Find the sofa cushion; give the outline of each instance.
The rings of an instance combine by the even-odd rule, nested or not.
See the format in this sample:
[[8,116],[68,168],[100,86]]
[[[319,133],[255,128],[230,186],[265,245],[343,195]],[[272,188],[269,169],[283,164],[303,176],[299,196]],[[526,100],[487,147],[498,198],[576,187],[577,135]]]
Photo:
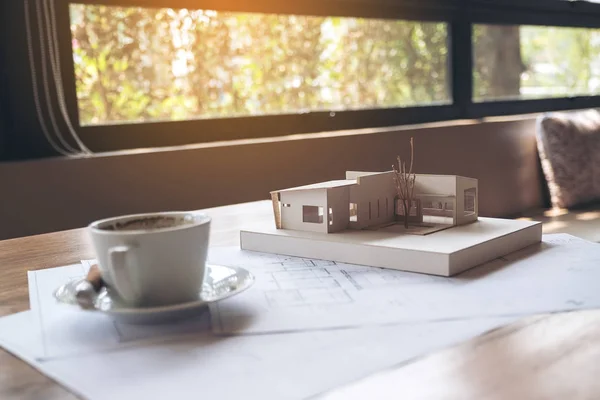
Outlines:
[[548,184],[552,204],[554,207],[569,208],[594,201],[600,199],[600,114],[596,109],[576,112],[547,114],[540,117],[537,124],[536,137],[543,171]]

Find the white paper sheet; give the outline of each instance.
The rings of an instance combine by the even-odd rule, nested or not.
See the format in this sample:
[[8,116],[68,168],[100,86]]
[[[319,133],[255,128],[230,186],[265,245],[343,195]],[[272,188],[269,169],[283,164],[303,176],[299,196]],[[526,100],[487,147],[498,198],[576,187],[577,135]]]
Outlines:
[[600,292],[597,288],[600,281],[600,246],[569,235],[545,235],[543,243],[495,260],[452,278],[438,277],[406,272],[245,251],[231,248],[213,249],[210,255],[212,263],[246,267],[256,275],[256,285],[246,292],[210,307],[214,332],[241,334],[325,329],[405,322],[421,322],[501,316],[519,316],[541,313],[600,307]]
[[25,311],[6,316],[0,318],[0,336],[3,342],[9,343],[11,348],[18,353],[19,357],[30,363],[35,363],[37,355],[41,354],[42,348],[42,338],[37,329],[33,329],[36,325],[35,320],[36,318],[34,313],[30,311]]
[[189,334],[205,333],[210,326],[209,314],[205,313],[196,318],[186,320],[178,323],[148,326],[133,325],[118,323],[109,317],[98,312],[81,310],[76,307],[58,303],[53,296],[54,289],[72,279],[80,279],[86,275],[90,265],[90,261],[85,261],[81,264],[28,272],[30,295],[30,302],[34,317],[35,328],[43,339],[41,343],[41,349],[36,351],[36,358],[45,359],[114,349],[136,345],[141,343]]
[[[545,235],[543,243],[482,265],[453,278],[449,278],[324,261],[243,251],[235,248],[211,248],[209,256],[211,263],[245,267],[256,275],[256,284],[245,292],[211,306],[212,330],[219,334],[248,334],[327,329],[413,322],[423,322],[505,316],[519,316],[541,313],[600,307],[600,295],[596,282],[600,281],[600,246],[569,235]],[[33,271],[29,275],[32,286],[31,304],[38,317],[38,329],[44,332],[43,357],[52,357],[96,349],[129,346],[135,341],[202,332],[209,324],[205,318],[151,329],[115,323],[106,325],[107,316],[92,312],[83,313],[75,307],[58,304],[52,297],[53,291],[67,280],[84,276],[90,264]]]
[[410,359],[464,340],[511,321],[505,318],[354,329],[281,334],[220,337],[208,333],[182,338],[176,341],[153,342],[133,347],[46,359],[39,359],[29,352],[36,339],[21,334],[31,329],[33,312],[25,312],[6,318],[0,318],[0,345],[28,362],[78,395],[88,399],[158,399],[171,398],[182,400],[203,398],[212,399],[302,399],[310,397]]

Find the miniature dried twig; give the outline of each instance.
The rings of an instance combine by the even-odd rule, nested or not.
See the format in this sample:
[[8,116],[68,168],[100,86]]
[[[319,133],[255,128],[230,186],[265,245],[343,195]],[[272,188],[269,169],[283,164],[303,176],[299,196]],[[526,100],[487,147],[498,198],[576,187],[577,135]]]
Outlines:
[[414,152],[414,140],[411,136],[410,142],[411,152],[410,166],[407,172],[406,167],[406,163],[402,161],[401,156],[397,156],[398,168],[393,164],[394,180],[396,187],[398,197],[402,202],[404,213],[404,224],[407,229],[409,225],[409,217],[412,206],[415,182],[416,175],[412,172],[413,168]]

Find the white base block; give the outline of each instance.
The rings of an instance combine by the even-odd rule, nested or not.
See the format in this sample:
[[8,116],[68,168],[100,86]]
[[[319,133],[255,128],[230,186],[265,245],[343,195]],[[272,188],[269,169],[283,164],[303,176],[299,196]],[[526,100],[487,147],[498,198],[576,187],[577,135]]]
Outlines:
[[479,217],[478,221],[470,224],[452,228],[424,236],[365,230],[340,232],[331,234],[276,229],[271,222],[241,231],[241,248],[247,250],[364,265],[444,276],[452,276],[478,265],[542,241],[542,224],[537,222]]

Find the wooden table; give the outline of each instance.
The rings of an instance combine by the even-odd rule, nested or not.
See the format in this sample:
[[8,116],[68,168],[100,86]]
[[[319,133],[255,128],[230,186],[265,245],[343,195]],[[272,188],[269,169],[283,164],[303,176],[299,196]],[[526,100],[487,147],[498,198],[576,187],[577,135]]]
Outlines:
[[[600,310],[532,317],[484,335],[457,346],[406,364],[396,369],[332,393],[330,398],[382,398],[386,395],[391,399],[433,398],[456,399],[600,399]],[[84,229],[67,231],[10,240],[0,242],[0,316],[29,309],[26,271],[64,265],[95,257]],[[0,399],[74,399],[73,395],[17,358],[0,349]],[[270,202],[264,201],[223,207],[206,210],[213,218],[211,240],[213,245],[239,245],[239,229],[244,224],[273,217]],[[373,396],[378,387],[377,379],[390,378],[394,378],[394,389]]]
[[464,343],[374,375],[328,393],[322,400],[353,400],[364,399],[393,400],[397,399],[492,400],[568,400],[600,400],[600,310],[592,310],[530,317],[475,338]]

